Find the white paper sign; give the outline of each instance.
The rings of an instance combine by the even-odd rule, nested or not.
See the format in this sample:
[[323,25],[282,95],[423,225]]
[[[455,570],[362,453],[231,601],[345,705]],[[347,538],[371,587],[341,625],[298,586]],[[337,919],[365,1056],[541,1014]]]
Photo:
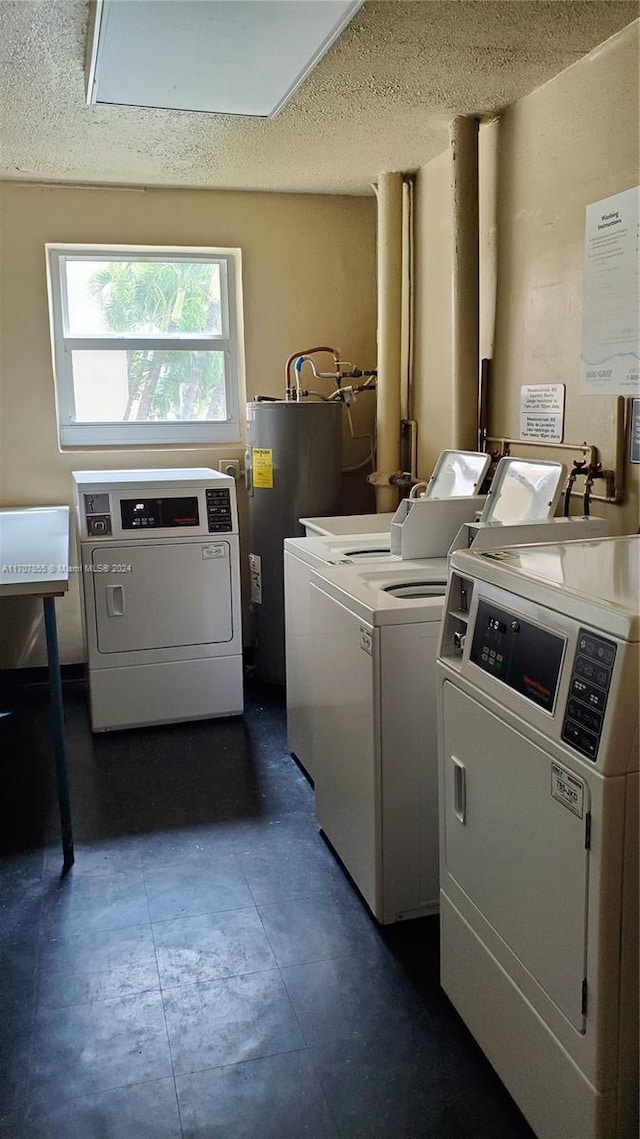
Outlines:
[[586,217],[581,388],[584,394],[640,396],[640,239],[640,186],[587,206]]
[[561,384],[521,385],[520,421],[520,439],[525,440],[543,440],[549,442],[562,442],[564,431],[564,419],[565,385]]

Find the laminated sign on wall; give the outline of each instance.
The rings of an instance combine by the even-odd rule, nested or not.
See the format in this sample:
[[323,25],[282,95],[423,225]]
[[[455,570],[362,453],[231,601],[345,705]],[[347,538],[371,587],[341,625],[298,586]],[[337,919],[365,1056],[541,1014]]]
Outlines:
[[640,187],[635,187],[588,206],[586,215],[581,390],[585,394],[640,396],[640,265],[639,261],[640,207]]
[[541,384],[539,385],[521,385],[520,425],[520,439],[525,440],[544,440],[550,442],[562,442],[564,433],[565,384]]

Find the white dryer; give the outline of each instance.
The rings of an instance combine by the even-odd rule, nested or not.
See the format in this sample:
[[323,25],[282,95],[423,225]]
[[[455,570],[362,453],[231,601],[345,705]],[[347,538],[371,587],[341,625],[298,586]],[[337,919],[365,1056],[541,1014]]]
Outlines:
[[540,1139],[635,1139],[638,1133],[638,803],[639,537],[454,553],[439,651],[437,695],[440,731],[441,983]]
[[236,714],[243,712],[243,686],[238,524],[234,479],[205,467],[171,470],[74,471],[81,547],[83,592],[92,729],[96,731]]

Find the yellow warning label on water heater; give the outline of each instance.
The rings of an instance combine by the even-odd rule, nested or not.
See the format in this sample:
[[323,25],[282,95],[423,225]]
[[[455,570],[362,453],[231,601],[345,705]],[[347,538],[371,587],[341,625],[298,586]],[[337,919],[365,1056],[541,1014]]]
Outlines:
[[254,487],[268,489],[273,488],[273,450],[271,449],[252,447],[252,453],[253,483]]

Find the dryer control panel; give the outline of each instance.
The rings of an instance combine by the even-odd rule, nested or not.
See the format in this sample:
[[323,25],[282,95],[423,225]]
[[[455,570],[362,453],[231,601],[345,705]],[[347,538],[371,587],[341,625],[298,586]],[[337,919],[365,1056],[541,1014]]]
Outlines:
[[233,527],[230,492],[228,488],[206,488],[206,498],[208,525],[209,532],[231,531]]
[[230,477],[206,468],[185,469],[176,471],[74,472],[77,491],[77,510],[81,540],[100,539],[111,542],[124,539],[180,538],[182,533],[192,538],[209,534],[234,534],[238,532],[235,483]]

